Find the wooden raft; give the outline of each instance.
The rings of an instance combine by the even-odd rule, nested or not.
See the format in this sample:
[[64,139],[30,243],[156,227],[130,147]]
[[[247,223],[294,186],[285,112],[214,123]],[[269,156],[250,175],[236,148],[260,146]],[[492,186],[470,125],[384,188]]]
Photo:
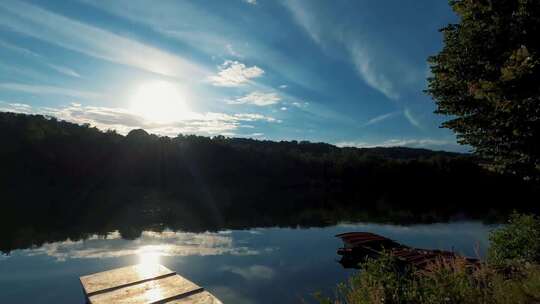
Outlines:
[[343,256],[340,262],[345,268],[357,268],[359,263],[365,261],[365,257],[378,258],[383,252],[395,257],[400,261],[406,264],[414,266],[419,269],[427,270],[429,266],[437,262],[449,262],[461,259],[465,262],[467,267],[475,267],[480,263],[478,259],[462,256],[451,251],[415,248],[403,245],[395,241],[379,235],[367,232],[349,232],[336,235],[336,237],[341,238],[345,246],[338,249],[338,254]]
[[142,264],[120,268],[80,277],[87,303],[95,304],[108,303],[151,304],[171,303],[180,304],[221,304],[223,303],[199,286],[177,274],[177,273],[159,264],[150,265]]

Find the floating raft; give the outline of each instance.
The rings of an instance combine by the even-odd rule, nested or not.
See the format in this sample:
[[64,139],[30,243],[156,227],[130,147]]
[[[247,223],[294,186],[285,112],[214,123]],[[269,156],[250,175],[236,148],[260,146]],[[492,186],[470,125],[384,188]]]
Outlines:
[[158,264],[147,265],[145,264],[140,264],[111,270],[80,277],[87,303],[95,304],[108,303],[153,304],[169,303],[182,304],[221,304],[223,303],[201,287],[163,266]]
[[479,263],[478,259],[470,258],[461,256],[451,251],[413,248],[399,243],[388,238],[375,234],[367,232],[350,232],[335,235],[343,241],[344,247],[338,249],[338,254],[343,256],[340,262],[344,267],[351,268],[357,267],[359,262],[363,261],[365,257],[370,257],[375,258],[379,256],[384,252],[397,258],[405,264],[412,265],[420,269],[424,269],[434,262],[441,261],[450,261],[459,258],[464,260],[468,266],[474,266]]

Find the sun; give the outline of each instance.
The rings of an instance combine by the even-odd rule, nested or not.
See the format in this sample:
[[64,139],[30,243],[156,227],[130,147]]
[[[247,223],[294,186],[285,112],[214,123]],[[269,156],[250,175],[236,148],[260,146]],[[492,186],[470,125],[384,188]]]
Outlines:
[[186,118],[190,112],[186,102],[186,94],[180,87],[172,83],[164,81],[154,81],[141,84],[132,95],[130,109],[137,114],[152,122],[161,123],[167,123],[181,120]]

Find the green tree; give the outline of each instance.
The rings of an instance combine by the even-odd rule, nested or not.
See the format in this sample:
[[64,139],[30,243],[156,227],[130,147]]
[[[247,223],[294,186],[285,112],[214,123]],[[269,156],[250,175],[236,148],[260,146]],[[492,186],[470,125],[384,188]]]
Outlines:
[[438,107],[436,112],[452,117],[442,125],[455,131],[460,142],[471,145],[476,153],[486,159],[495,170],[516,174],[526,178],[540,178],[540,14],[540,0],[451,0],[450,5],[460,18],[459,24],[451,24],[440,30],[444,36],[444,46],[440,53],[429,58],[432,74],[428,79],[428,88],[426,92],[434,98]]

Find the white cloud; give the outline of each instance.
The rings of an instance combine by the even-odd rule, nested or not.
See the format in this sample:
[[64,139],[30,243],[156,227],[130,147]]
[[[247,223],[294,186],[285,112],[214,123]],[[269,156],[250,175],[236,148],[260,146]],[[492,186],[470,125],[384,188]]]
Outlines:
[[359,44],[355,44],[350,47],[351,56],[357,70],[360,75],[365,82],[371,87],[377,90],[382,93],[387,97],[394,100],[399,99],[399,95],[394,87],[393,83],[382,73],[378,71],[375,65],[374,59],[371,57],[369,52],[364,48],[359,46]]
[[383,114],[375,117],[367,121],[364,125],[365,126],[367,126],[375,124],[383,121],[393,117],[400,112],[391,112],[389,113]]
[[285,111],[287,111],[287,107],[281,107],[280,110]]
[[97,58],[138,68],[147,71],[173,77],[194,78],[203,79],[207,72],[201,67],[180,57],[164,51],[84,23],[51,12],[33,5],[17,1],[0,2],[0,7],[4,10],[0,15],[0,24],[17,32],[72,50]]
[[310,11],[299,1],[296,0],[292,1],[285,1],[284,3],[287,8],[292,14],[297,24],[302,27],[312,40],[318,44],[321,44],[321,22],[317,20],[316,16],[310,13]]
[[350,141],[344,141],[336,143],[336,146],[341,147],[353,147],[362,148],[385,147],[400,147],[404,146],[409,147],[423,148],[433,146],[439,146],[458,145],[455,141],[432,139],[428,138],[424,138],[422,139],[390,139],[379,142]]
[[7,112],[11,112],[28,114],[32,114],[33,110],[31,106],[23,103],[13,102],[0,101],[0,111]]
[[292,102],[291,105],[299,108],[307,108],[305,107],[309,106],[309,102]]
[[261,121],[272,122],[276,122],[280,123],[281,121],[282,120],[278,120],[272,117],[261,115],[263,114],[253,114],[247,113],[249,114],[234,114],[234,117],[238,118],[239,120],[246,121],[257,121],[257,120]]
[[422,127],[422,126],[418,120],[418,119],[414,117],[412,111],[411,113],[410,109],[405,109],[403,113],[406,119],[414,126],[421,129]]
[[249,93],[248,95],[235,99],[237,100],[228,101],[229,104],[251,104],[259,106],[266,106],[276,104],[281,100],[281,97],[275,93],[271,92],[266,93],[257,91]]
[[244,2],[245,2],[252,5],[256,5],[257,4],[257,0],[244,0]]
[[47,64],[47,66],[56,71],[65,75],[66,75],[79,78],[82,77],[77,72],[70,68],[63,66],[51,64]]
[[226,60],[219,68],[219,71],[217,75],[213,75],[209,77],[209,79],[213,85],[218,86],[230,87],[234,87],[239,86],[246,83],[251,79],[259,77],[264,74],[264,70],[256,66],[248,67],[244,64],[237,61]]
[[45,85],[36,85],[16,83],[0,83],[0,89],[20,92],[32,94],[60,95],[77,98],[86,99],[95,99],[103,97],[103,95],[98,93],[86,91],[60,87]]
[[288,85],[282,84],[284,85],[280,85],[279,88],[284,89],[288,88]]
[[161,34],[172,38],[212,59],[219,58],[222,53],[227,54],[226,44],[230,44],[236,53],[247,58],[264,58],[264,62],[271,62],[274,70],[278,71],[284,79],[293,79],[299,85],[317,90],[321,92],[326,92],[326,84],[321,75],[312,73],[298,62],[264,39],[260,39],[259,35],[254,35],[249,31],[245,31],[244,23],[230,22],[229,17],[223,14],[216,13],[206,9],[204,5],[199,5],[197,1],[161,1],[159,5],[154,5],[150,11],[148,7],[148,0],[126,0],[104,1],[79,0],[112,14],[150,27]]
[[0,110],[3,111],[49,115],[64,120],[80,124],[87,123],[102,130],[113,129],[122,134],[126,134],[133,129],[140,128],[144,129],[151,133],[170,136],[175,136],[180,133],[187,134],[215,135],[220,134],[234,135],[234,131],[243,126],[243,123],[248,122],[280,123],[281,121],[269,116],[256,113],[244,113],[230,114],[209,112],[207,113],[192,113],[184,119],[178,121],[163,123],[148,121],[143,117],[127,109],[119,108],[88,106],[83,106],[76,103],[63,107],[50,108],[50,107],[34,108],[28,105],[21,103],[12,103],[0,102]]

